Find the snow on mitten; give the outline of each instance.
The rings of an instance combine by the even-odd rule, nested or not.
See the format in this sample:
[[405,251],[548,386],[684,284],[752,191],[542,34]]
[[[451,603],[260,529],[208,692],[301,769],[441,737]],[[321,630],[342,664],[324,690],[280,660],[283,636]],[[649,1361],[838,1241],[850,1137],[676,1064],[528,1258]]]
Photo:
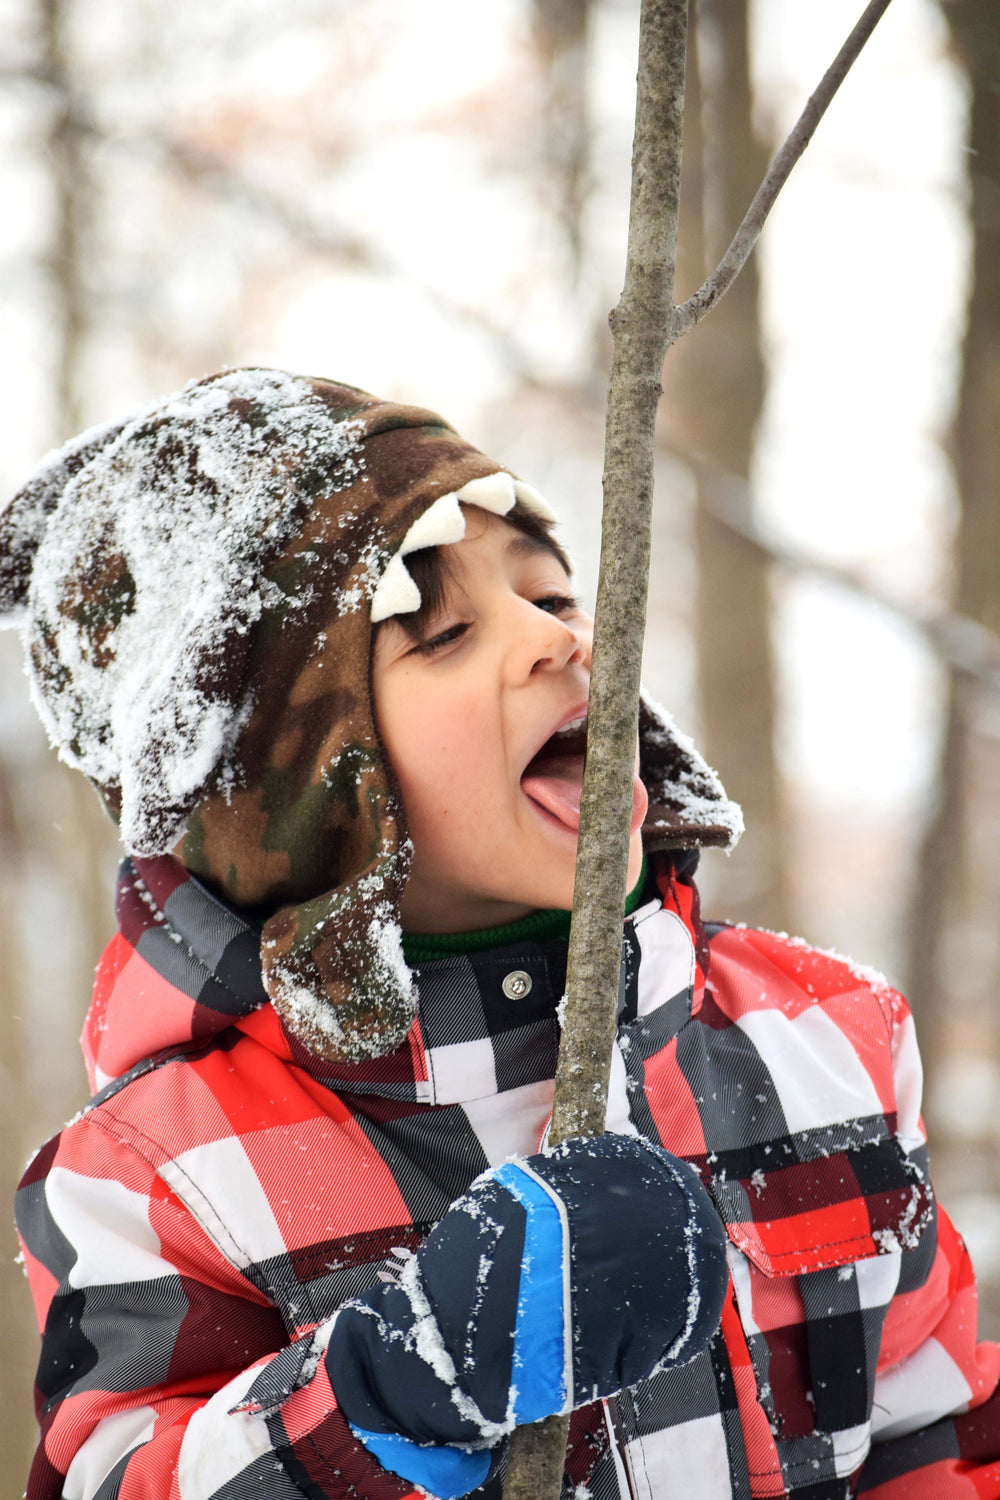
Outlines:
[[396,1284],[383,1284],[338,1311],[325,1358],[338,1405],[359,1438],[385,1467],[446,1500],[483,1484],[491,1468],[491,1448],[514,1427],[606,1397],[662,1368],[686,1363],[701,1351],[717,1328],[727,1281],[724,1231],[694,1169],[645,1140],[619,1135],[565,1143],[548,1153],[506,1163],[478,1177],[405,1264]]

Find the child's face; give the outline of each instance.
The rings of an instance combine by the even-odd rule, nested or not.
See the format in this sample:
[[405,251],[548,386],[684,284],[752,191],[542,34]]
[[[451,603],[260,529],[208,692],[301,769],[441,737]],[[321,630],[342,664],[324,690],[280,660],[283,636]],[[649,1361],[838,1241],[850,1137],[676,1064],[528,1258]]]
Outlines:
[[[407,930],[429,932],[468,931],[512,921],[536,908],[571,908],[583,755],[571,738],[551,748],[558,753],[536,758],[555,732],[585,715],[589,688],[593,621],[570,596],[570,580],[554,555],[501,520],[478,509],[466,509],[467,535],[446,549],[444,597],[421,642],[414,641],[395,620],[380,626],[372,664],[377,725],[399,784],[416,855],[400,909]],[[636,777],[628,875],[630,888],[638,877],[642,856],[639,830],[646,810],[646,793]]]

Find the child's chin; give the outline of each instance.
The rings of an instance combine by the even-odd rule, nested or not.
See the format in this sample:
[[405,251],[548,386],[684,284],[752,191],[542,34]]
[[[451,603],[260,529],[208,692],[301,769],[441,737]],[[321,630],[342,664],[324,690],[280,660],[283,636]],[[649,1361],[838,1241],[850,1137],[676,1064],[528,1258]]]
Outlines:
[[570,851],[565,862],[550,861],[537,861],[533,868],[521,872],[522,877],[511,881],[509,891],[503,894],[510,904],[530,910],[571,910],[572,906],[575,869],[575,849]]

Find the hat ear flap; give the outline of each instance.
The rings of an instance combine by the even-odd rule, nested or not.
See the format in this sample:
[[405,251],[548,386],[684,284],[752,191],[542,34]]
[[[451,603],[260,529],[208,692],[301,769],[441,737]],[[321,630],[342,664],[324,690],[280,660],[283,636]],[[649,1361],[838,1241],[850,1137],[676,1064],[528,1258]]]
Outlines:
[[395,850],[389,838],[384,852],[356,879],[325,896],[294,906],[283,907],[263,927],[261,951],[264,983],[275,1008],[291,1031],[312,1052],[330,1062],[353,1065],[386,1055],[401,1045],[414,1021],[417,1001],[415,978],[404,960],[398,905],[411,855],[408,841]]
[[649,795],[649,807],[642,831],[645,850],[721,847],[731,851],[743,833],[743,816],[739,805],[729,800],[717,774],[708,765],[690,740],[679,731],[669,714],[642,691],[639,714],[639,773]]
[[127,423],[122,421],[93,428],[48,455],[0,513],[0,628],[20,626],[26,622],[28,596],[36,553],[67,485],[95,456],[117,438]]

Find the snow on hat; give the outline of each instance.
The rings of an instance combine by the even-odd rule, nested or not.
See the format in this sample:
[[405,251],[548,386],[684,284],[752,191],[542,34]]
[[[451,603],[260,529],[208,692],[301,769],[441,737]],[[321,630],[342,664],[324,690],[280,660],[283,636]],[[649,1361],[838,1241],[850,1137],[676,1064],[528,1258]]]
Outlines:
[[[241,369],[207,378],[117,424],[87,432],[45,461],[0,515],[0,622],[25,629],[33,696],[54,746],[96,784],[130,851],[148,857],[172,850],[186,867],[236,904],[261,914],[264,985],[289,1029],[318,1056],[348,1063],[383,1054],[402,1043],[415,1012],[415,983],[403,960],[398,912],[410,856],[401,807],[376,734],[369,673],[373,624],[421,602],[404,563],[409,551],[458,539],[464,530],[460,501],[505,514],[515,502],[551,518],[540,496],[467,443],[432,412],[379,400],[359,389],[271,370]],[[651,845],[732,844],[739,816],[697,754],[648,702],[641,712],[642,764],[652,806],[645,830]]]

